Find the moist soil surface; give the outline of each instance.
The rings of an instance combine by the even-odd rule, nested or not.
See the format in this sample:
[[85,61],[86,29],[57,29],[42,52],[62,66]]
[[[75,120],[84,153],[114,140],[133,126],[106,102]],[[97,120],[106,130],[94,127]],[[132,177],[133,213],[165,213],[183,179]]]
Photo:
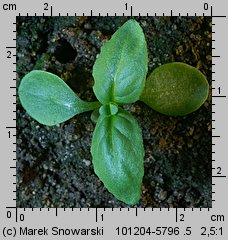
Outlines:
[[[57,126],[50,127],[42,125],[30,117],[22,107],[18,97],[17,102],[17,207],[67,207],[129,207],[109,193],[94,172],[90,150],[92,137],[95,125],[90,118],[91,112],[82,113]],[[172,117],[163,115],[153,110],[143,103],[138,102],[124,106],[137,120],[142,130],[145,152],[144,164],[145,170],[141,198],[136,207],[211,207],[211,184],[211,148],[212,144],[211,133],[211,89],[208,98],[202,107],[195,112],[183,117]],[[17,86],[25,74],[34,69],[46,70],[59,76],[67,83],[80,98],[89,101],[97,100],[92,89],[94,82],[92,75],[92,68],[102,46],[112,35],[128,18],[124,17],[17,17]],[[206,77],[211,87],[211,28],[212,22],[210,17],[135,17],[142,27],[144,31],[148,47],[149,73],[162,64],[175,61],[186,63],[198,68]]]

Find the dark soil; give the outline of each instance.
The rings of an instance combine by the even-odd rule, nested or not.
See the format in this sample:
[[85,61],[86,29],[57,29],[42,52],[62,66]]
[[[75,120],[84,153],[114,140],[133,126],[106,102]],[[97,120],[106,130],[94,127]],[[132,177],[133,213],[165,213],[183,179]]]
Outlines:
[[[49,127],[40,124],[31,118],[22,107],[18,98],[17,105],[17,207],[128,207],[124,203],[120,202],[110,193],[106,189],[103,184],[94,173],[90,151],[91,140],[95,125],[90,118],[90,112],[81,114],[57,126]],[[141,200],[136,207],[211,207],[211,91],[209,98],[199,110],[184,117],[171,117],[160,114],[151,109],[140,101],[124,107],[135,116],[142,128],[145,151],[145,172],[143,183]],[[92,68],[100,48],[127,19],[127,17],[17,17],[17,85],[25,74],[34,69],[43,69],[58,75],[83,99],[88,101],[97,100],[92,90],[93,83]],[[143,29],[147,40],[149,59],[149,72],[162,64],[175,61],[184,62],[196,67],[206,75],[211,87],[211,17],[135,17]]]

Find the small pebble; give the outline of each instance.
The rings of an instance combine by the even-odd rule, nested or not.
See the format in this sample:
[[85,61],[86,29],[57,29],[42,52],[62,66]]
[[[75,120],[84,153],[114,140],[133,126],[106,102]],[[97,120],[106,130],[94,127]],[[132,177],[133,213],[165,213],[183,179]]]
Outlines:
[[83,162],[84,162],[86,166],[90,166],[91,165],[91,161],[84,159],[83,158]]
[[167,195],[167,191],[160,191],[158,196],[159,200],[163,201],[164,200],[166,199]]
[[92,29],[92,27],[90,23],[85,23],[84,28],[88,30]]

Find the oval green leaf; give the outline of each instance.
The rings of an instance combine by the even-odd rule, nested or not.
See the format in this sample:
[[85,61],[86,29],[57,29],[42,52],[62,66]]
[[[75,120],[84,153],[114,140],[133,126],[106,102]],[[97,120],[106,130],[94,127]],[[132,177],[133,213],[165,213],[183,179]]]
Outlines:
[[110,192],[118,199],[130,205],[136,204],[139,200],[141,194],[142,180],[144,173],[143,163],[144,153],[143,143],[141,130],[133,116],[121,109],[119,109],[118,113],[114,115],[108,115],[104,114],[99,117],[93,136],[91,150],[93,159],[93,163],[95,172]]
[[110,102],[121,104],[131,103],[137,101],[144,87],[147,70],[147,50],[146,43],[143,31],[139,24],[134,20],[129,20],[115,32],[109,41],[101,48],[101,52],[93,67],[93,76],[95,80],[95,84],[93,88],[96,96],[102,104],[106,104]]
[[34,70],[25,75],[21,81],[18,92],[21,103],[29,115],[41,123],[49,126],[58,124],[67,120],[79,113],[92,110],[99,107],[101,103],[95,102],[86,102],[81,100],[69,87],[64,81],[57,76],[51,73],[39,70]]
[[144,102],[149,106],[155,110],[163,114],[176,116],[180,115],[185,115],[190,113],[196,110],[204,103],[208,96],[209,86],[206,77],[197,69],[189,65],[183,63],[175,62],[171,63],[165,64],[155,69],[150,75],[146,81],[145,87],[139,99]]

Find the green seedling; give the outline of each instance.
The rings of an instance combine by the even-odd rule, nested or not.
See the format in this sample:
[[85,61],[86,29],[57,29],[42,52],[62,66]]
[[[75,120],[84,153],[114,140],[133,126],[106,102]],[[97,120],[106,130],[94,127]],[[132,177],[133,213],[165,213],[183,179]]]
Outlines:
[[136,102],[137,100],[141,100],[157,111],[169,115],[184,115],[196,110],[201,106],[208,96],[208,84],[204,75],[198,70],[186,64],[180,63],[174,63],[166,64],[154,70],[146,81],[147,69],[147,48],[144,34],[142,29],[138,23],[134,20],[129,20],[123,26],[118,29],[107,43],[101,48],[101,52],[93,67],[93,75],[95,82],[93,89],[96,96],[99,101],[95,102],[89,102],[83,101],[66,85],[64,81],[57,76],[51,73],[38,70],[34,70],[24,76],[19,87],[19,97],[22,105],[31,116],[39,122],[45,125],[51,126],[65,121],[80,113],[93,110],[98,117],[92,141],[91,151],[94,170],[109,191],[118,199],[130,205],[136,204],[140,199],[144,169],[143,163],[144,159],[144,150],[141,130],[137,122],[131,114],[121,108],[122,105]]

